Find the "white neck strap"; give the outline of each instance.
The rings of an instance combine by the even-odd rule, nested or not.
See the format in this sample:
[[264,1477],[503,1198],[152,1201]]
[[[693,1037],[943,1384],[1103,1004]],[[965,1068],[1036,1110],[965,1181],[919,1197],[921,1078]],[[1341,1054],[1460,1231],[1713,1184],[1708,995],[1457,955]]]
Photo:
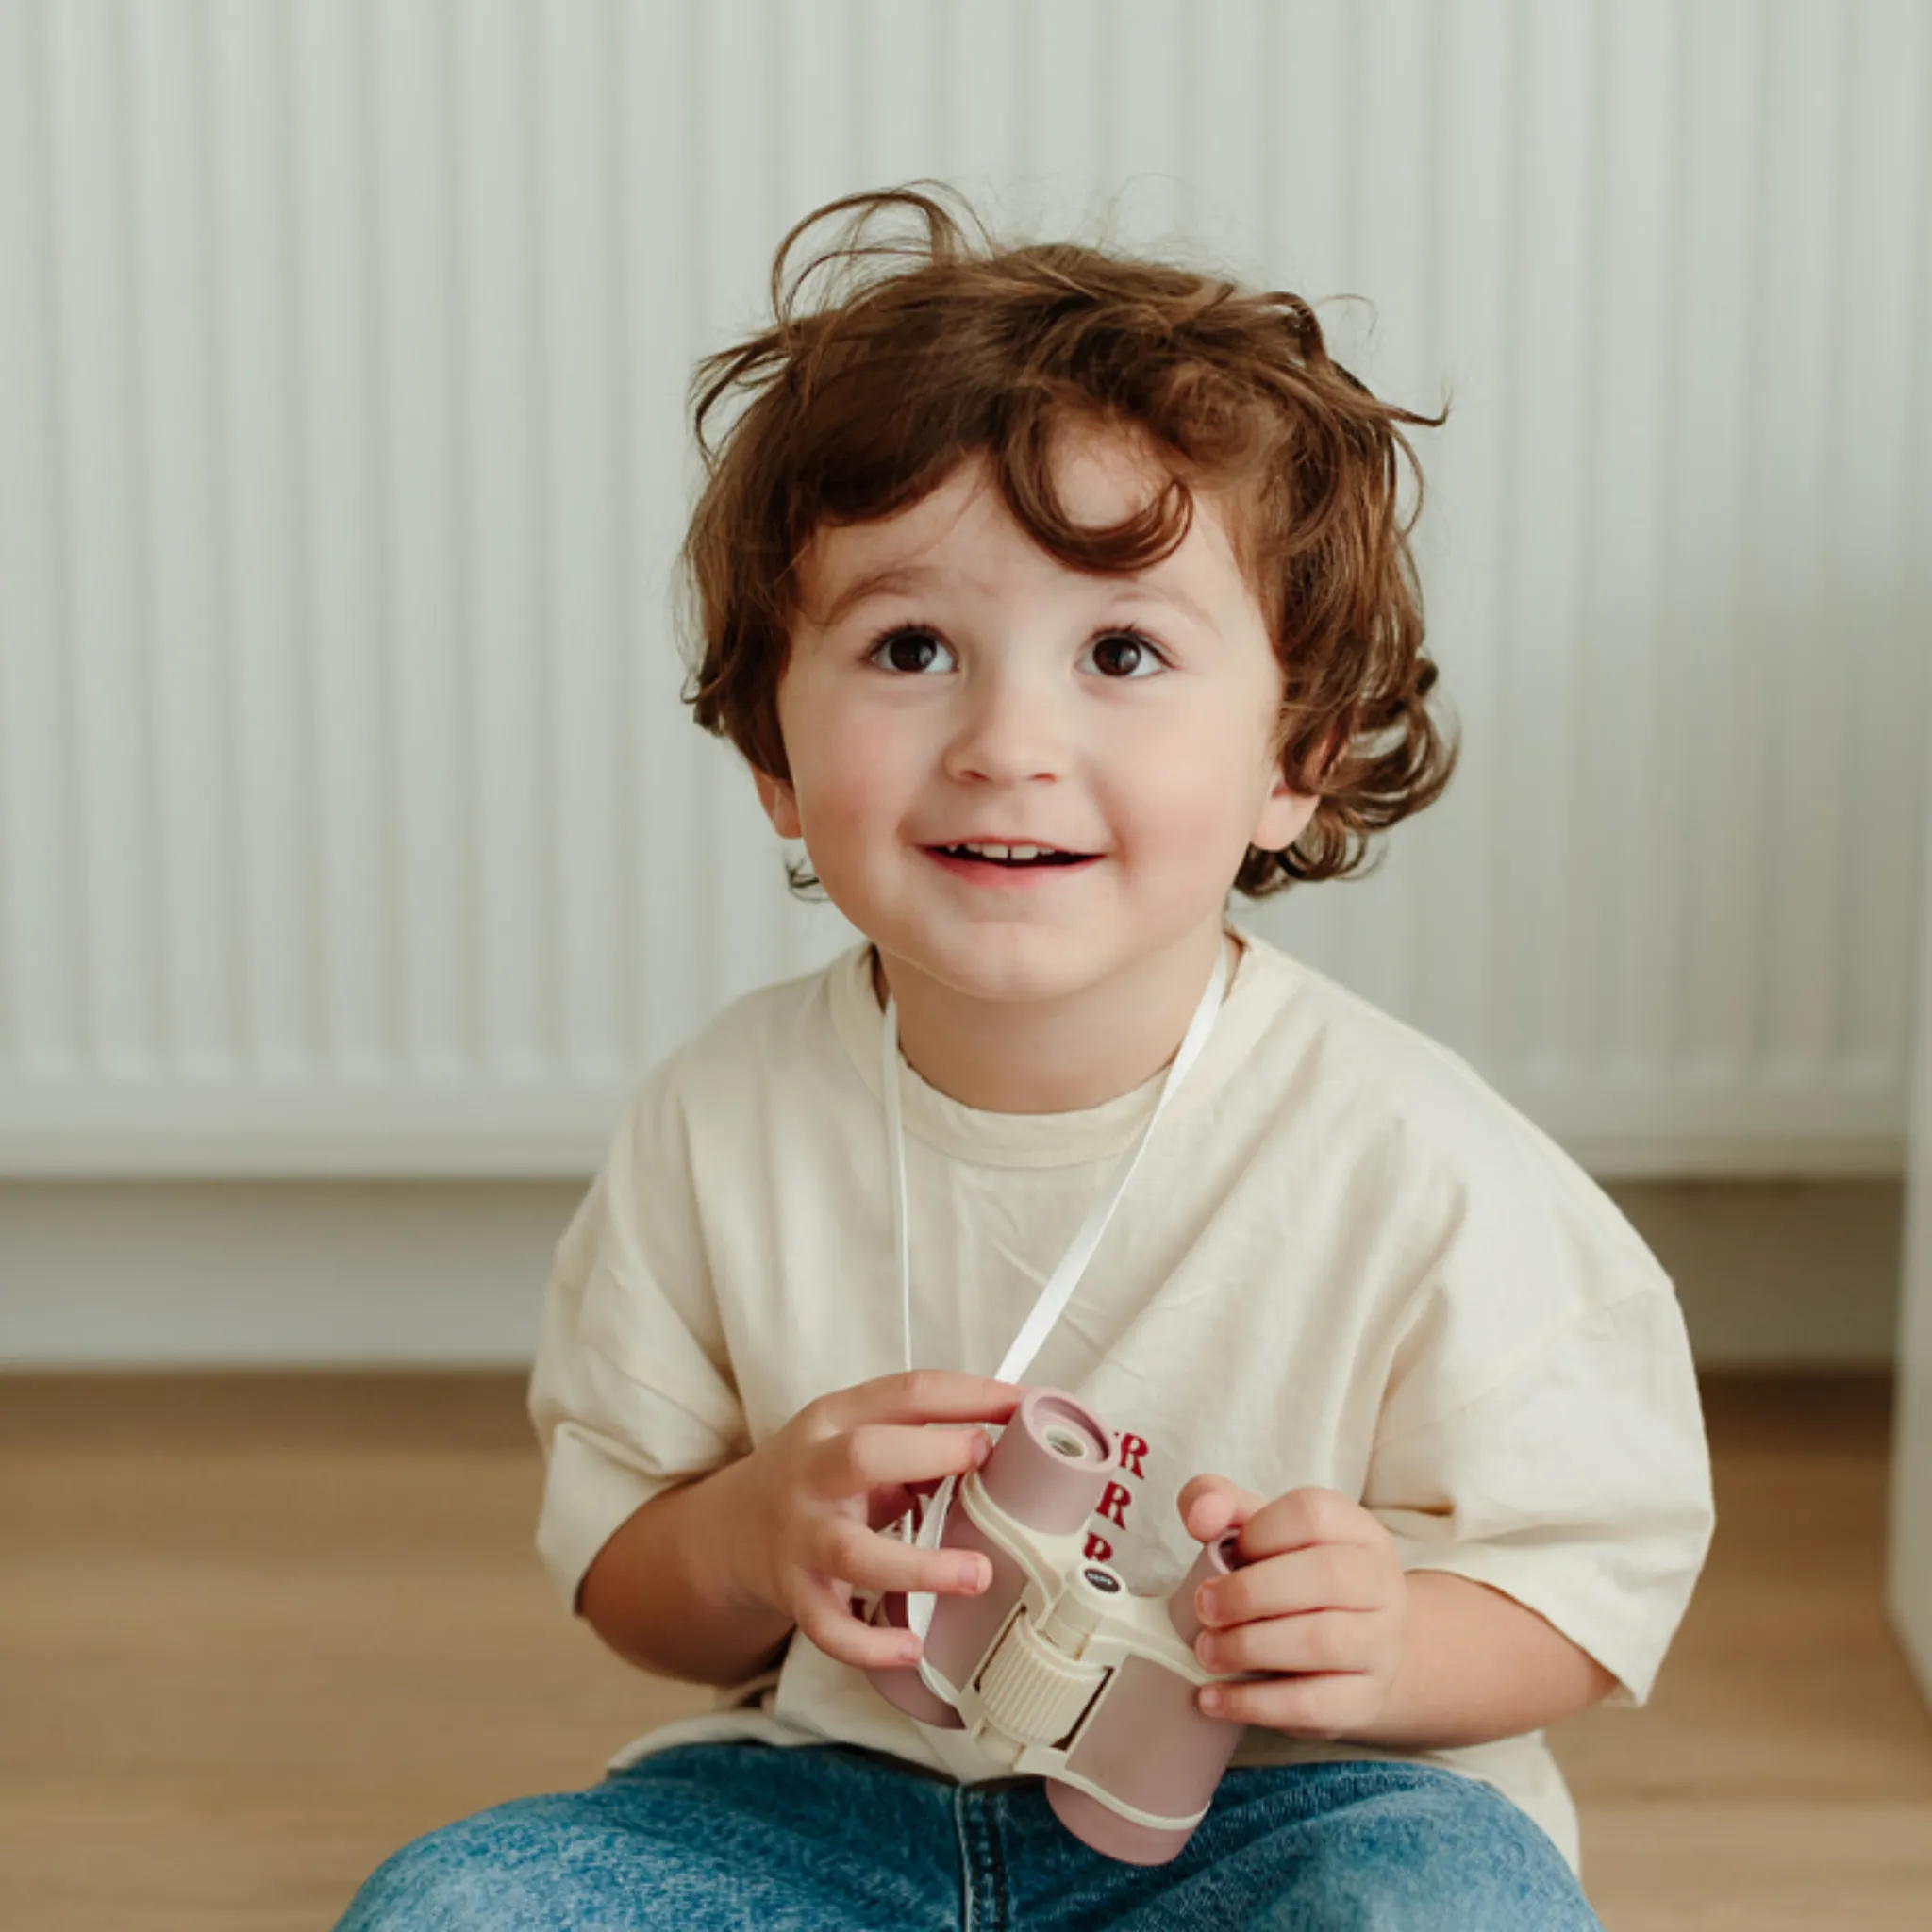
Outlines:
[[[1156,1125],[1170,1098],[1201,1053],[1221,1008],[1228,977],[1226,941],[1217,947],[1215,966],[1160,1089],[1156,1104],[1136,1141],[1118,1167],[1109,1187],[1094,1204],[993,1374],[996,1380],[1019,1382],[1073,1295],[1141,1161]],[[908,1214],[895,1002],[888,995],[884,1012],[881,1081],[892,1185],[895,1235],[899,1264],[906,1367],[913,1369]]]

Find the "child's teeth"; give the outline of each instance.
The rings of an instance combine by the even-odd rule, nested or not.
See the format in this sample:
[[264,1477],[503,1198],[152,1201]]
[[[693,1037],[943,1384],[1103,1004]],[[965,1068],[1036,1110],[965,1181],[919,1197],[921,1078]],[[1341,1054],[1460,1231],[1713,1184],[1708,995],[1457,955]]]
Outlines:
[[1005,863],[1033,863],[1054,856],[1055,848],[1030,845],[1010,845],[985,843],[963,843],[945,849],[957,855],[970,856]]

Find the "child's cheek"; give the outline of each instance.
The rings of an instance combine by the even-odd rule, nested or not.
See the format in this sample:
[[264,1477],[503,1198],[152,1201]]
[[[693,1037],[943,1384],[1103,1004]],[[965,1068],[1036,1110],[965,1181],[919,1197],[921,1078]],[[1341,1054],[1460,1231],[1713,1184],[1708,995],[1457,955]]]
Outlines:
[[807,844],[823,844],[829,862],[834,847],[842,855],[896,837],[912,805],[912,787],[904,767],[904,748],[890,729],[848,720],[815,742],[806,769],[800,775],[800,805]]
[[[1243,721],[1211,713],[1184,721],[1179,729],[1171,719],[1162,741],[1135,748],[1133,755],[1114,761],[1115,818],[1143,864],[1192,874],[1213,871],[1208,855],[1232,853],[1234,865],[1243,857],[1264,788],[1258,775],[1251,778],[1229,746],[1239,744]],[[1257,737],[1254,762],[1258,769],[1263,755]]]

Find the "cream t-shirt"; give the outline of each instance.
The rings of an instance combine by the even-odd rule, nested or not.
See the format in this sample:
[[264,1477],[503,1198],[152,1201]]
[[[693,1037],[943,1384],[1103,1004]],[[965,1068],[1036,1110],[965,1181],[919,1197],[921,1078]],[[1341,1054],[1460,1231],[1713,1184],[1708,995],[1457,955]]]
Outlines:
[[[1211,1470],[1268,1497],[1300,1485],[1331,1486],[1373,1510],[1396,1539],[1406,1567],[1450,1570],[1503,1591],[1541,1614],[1617,1676],[1621,1700],[1643,1700],[1688,1600],[1713,1526],[1707,1461],[1689,1349],[1670,1280],[1613,1204],[1556,1145],[1448,1051],[1244,931],[1226,1002],[1198,1061],[1176,1089],[1099,1250],[1025,1379],[1073,1391],[1121,1435],[1120,1466],[1090,1529],[1137,1590],[1171,1587],[1195,1554],[1174,1505],[1185,1481]],[[644,1080],[620,1124],[604,1166],[556,1250],[530,1401],[548,1467],[538,1545],[566,1599],[616,1527],[658,1491],[746,1455],[814,1398],[905,1366],[880,1077],[883,1018],[861,946],[822,972],[741,999]],[[1095,1108],[1059,1115],[993,1115],[950,1100],[901,1061],[917,1364],[991,1374],[1155,1103],[1161,1077]],[[859,1743],[942,1770],[920,1727],[797,1632],[775,1676],[721,1694],[719,1714],[659,1729],[616,1760],[707,1737]],[[1305,1744],[1257,1727],[1245,1734],[1236,1764],[1407,1756],[1482,1777],[1517,1803],[1576,1861],[1575,1813],[1540,1734],[1436,1754]]]

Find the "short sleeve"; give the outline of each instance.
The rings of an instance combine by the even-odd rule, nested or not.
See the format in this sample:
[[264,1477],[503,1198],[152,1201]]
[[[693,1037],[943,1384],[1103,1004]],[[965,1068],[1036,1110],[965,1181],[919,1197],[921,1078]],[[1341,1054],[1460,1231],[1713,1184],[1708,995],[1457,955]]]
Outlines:
[[732,1376],[696,1219],[679,1109],[660,1076],[642,1087],[621,1123],[596,1179],[555,1249],[528,1406],[545,1459],[545,1483],[536,1541],[555,1586],[574,1607],[582,1577],[606,1541],[628,1517],[660,1492],[738,1458],[747,1447],[744,1418]]
[[1642,1703],[1686,1607],[1709,1541],[1713,1519],[1707,1452],[1689,1343],[1671,1282],[1612,1205],[1579,1172],[1542,1170],[1543,1193],[1517,1189],[1464,1215],[1390,1388],[1362,1499],[1396,1539],[1406,1569],[1449,1571],[1499,1590],[1540,1614],[1618,1678],[1617,1702]]

